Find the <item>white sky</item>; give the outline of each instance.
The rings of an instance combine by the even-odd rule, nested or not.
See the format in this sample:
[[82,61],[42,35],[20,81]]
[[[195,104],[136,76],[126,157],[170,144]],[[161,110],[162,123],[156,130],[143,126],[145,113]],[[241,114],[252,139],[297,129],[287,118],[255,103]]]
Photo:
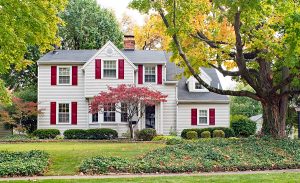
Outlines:
[[[140,14],[137,10],[133,10],[128,8],[128,5],[131,0],[97,0],[98,4],[102,7],[110,9],[112,9],[115,13],[118,20],[121,20],[123,14],[125,13],[133,19],[136,24],[141,25],[143,25],[144,21],[145,15]],[[230,77],[224,77],[220,74],[218,74],[221,81],[222,87],[226,89],[233,88],[234,88],[235,84],[233,81],[231,81]]]

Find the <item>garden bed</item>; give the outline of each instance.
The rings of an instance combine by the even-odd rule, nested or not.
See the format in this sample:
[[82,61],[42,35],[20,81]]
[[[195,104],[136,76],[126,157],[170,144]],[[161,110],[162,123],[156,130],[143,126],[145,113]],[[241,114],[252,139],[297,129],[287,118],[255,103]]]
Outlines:
[[141,157],[133,160],[113,157],[96,157],[85,160],[80,167],[80,171],[86,174],[124,173],[164,173],[187,172],[231,171],[260,170],[300,168],[300,145],[299,141],[285,139],[281,140],[267,139],[259,139],[252,137],[254,138],[242,139],[202,139],[195,142],[188,142],[172,146],[169,146],[152,151]]
[[22,152],[14,152],[0,151],[0,177],[9,176],[24,176],[41,175],[46,169],[48,165],[49,161],[49,155],[43,151],[39,151],[33,150],[34,151]]

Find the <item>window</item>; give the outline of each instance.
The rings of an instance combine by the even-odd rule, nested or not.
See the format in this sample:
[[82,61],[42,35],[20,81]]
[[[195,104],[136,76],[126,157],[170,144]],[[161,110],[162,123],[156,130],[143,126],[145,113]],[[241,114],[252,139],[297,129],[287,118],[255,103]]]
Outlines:
[[71,78],[70,73],[71,75],[70,67],[58,67],[58,71],[59,75],[58,79],[59,79],[58,83],[62,85],[67,85],[71,83],[71,79],[69,78]]
[[115,104],[107,104],[106,106],[105,104],[104,111],[104,122],[115,122]]
[[98,113],[94,113],[93,115],[92,113],[92,121],[93,123],[97,123],[98,121]]
[[127,122],[128,118],[127,108],[127,104],[123,103],[121,103],[121,122]]
[[145,66],[145,82],[150,82],[155,83],[156,81],[156,67],[154,66]]
[[204,89],[202,85],[200,83],[196,82],[195,85],[195,89]]
[[207,124],[208,122],[207,110],[199,110],[199,117],[198,124],[202,125],[203,124]]
[[116,61],[112,60],[104,60],[103,73],[103,77],[106,78],[116,78]]
[[69,123],[70,121],[70,107],[69,103],[59,103],[58,116],[58,122],[61,123]]

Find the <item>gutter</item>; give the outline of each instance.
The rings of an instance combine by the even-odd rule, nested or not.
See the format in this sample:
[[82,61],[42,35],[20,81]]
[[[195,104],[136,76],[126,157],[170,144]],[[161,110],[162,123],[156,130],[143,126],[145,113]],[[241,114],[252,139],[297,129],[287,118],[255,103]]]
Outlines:
[[228,104],[231,102],[228,100],[217,100],[219,101],[213,100],[178,100],[178,103],[191,103],[206,104]]

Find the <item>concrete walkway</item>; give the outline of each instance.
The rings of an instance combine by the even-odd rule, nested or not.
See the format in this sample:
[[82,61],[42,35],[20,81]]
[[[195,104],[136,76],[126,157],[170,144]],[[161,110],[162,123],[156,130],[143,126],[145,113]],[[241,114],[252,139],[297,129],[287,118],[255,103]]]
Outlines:
[[259,174],[280,173],[300,173],[300,169],[287,169],[285,170],[276,170],[256,171],[249,171],[229,172],[219,172],[199,173],[185,173],[155,174],[116,174],[102,175],[92,176],[84,175],[64,176],[45,176],[25,177],[18,177],[4,178],[0,178],[0,181],[17,180],[36,180],[63,179],[95,179],[116,178],[132,178],[153,177],[157,177],[178,176],[204,176],[225,175],[236,175],[255,174]]

